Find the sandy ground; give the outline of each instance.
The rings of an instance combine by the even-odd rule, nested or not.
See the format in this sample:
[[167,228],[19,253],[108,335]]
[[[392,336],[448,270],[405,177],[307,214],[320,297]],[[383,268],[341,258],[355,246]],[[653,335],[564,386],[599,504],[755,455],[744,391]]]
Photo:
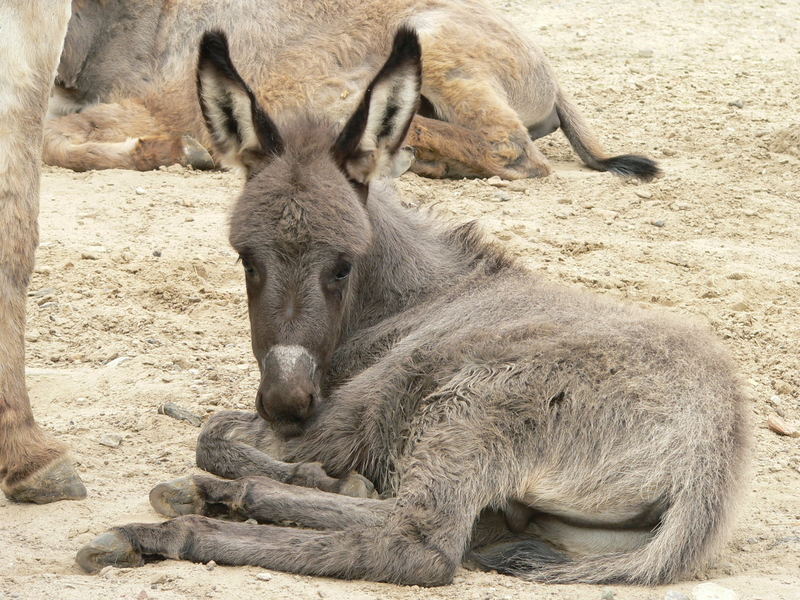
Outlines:
[[638,185],[581,168],[559,132],[538,144],[555,165],[556,175],[497,188],[484,181],[428,181],[406,174],[399,183],[410,200],[458,221],[477,217],[529,265],[558,281],[706,321],[728,344],[752,390],[756,445],[749,499],[725,552],[695,579],[667,588],[541,586],[487,573],[460,572],[453,586],[432,590],[274,574],[269,582],[258,578],[261,568],[214,568],[170,560],[135,570],[113,570],[101,577],[83,575],[72,561],[77,548],[111,525],[159,519],[147,502],[147,492],[158,482],[191,472],[197,428],[156,413],[159,405],[169,400],[204,417],[223,408],[251,409],[259,374],[250,352],[242,276],[226,240],[226,211],[239,187],[238,177],[227,173],[200,174],[176,168],[150,173],[111,171],[80,174],[46,168],[42,187],[41,246],[29,304],[29,387],[38,420],[72,446],[90,494],[87,500],[41,507],[12,504],[0,497],[0,599],[290,598],[597,599],[610,589],[618,599],[663,599],[668,589],[689,592],[701,580],[711,579],[749,600],[800,599],[800,439],[779,436],[764,427],[767,417],[777,414],[800,426],[800,118],[797,114],[800,10],[794,0],[618,2],[614,0],[540,0],[496,3],[543,44],[566,88],[572,92],[610,150],[647,152],[661,161],[667,175],[650,185]]

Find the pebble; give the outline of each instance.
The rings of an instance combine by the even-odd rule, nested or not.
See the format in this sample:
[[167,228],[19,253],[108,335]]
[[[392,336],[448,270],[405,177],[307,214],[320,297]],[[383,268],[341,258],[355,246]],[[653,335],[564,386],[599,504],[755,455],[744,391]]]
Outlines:
[[730,306],[731,310],[738,312],[746,312],[751,310],[751,306],[744,300],[741,300],[736,302]]
[[122,356],[115,358],[106,363],[106,366],[111,367],[116,367],[129,360],[130,360],[130,357]]
[[601,596],[601,600],[614,600],[615,598],[615,593],[611,590],[606,590],[602,592]]
[[664,600],[691,600],[689,596],[681,591],[671,590],[666,592]]
[[652,194],[653,193],[648,190],[644,189],[645,190],[640,190],[636,189],[638,190],[634,190],[635,195],[639,197],[644,199],[648,199],[652,198]]
[[745,209],[741,212],[746,216],[750,216],[750,217],[758,215],[758,211],[754,209]]
[[498,176],[494,176],[486,180],[486,183],[494,187],[507,187],[509,184],[509,182],[502,179]]
[[728,106],[735,107],[741,109],[744,107],[744,102],[741,100],[736,100],[728,102]]
[[142,195],[146,194],[146,190],[142,187],[136,187],[135,189],[135,193],[138,195]]
[[195,427],[201,427],[202,422],[200,417],[180,407],[176,404],[172,402],[167,402],[158,407],[158,414],[163,414],[171,417],[177,420],[185,421]]
[[87,251],[83,251],[81,254],[81,259],[86,260],[97,260],[100,258],[97,252],[96,252],[88,250]]
[[698,585],[693,588],[692,593],[693,600],[737,600],[737,594],[732,590],[711,582],[707,582]]
[[205,569],[209,571],[213,571],[217,565],[218,564],[214,561],[212,560],[210,561],[204,565]]
[[501,202],[506,202],[511,200],[512,198],[509,194],[500,192],[495,194],[494,197],[495,200]]
[[653,50],[648,48],[649,49],[642,49],[638,51],[637,56],[641,58],[650,58],[654,55],[654,51]]
[[122,439],[122,437],[116,434],[107,434],[99,439],[98,443],[104,446],[112,448],[116,448],[120,446]]
[[269,581],[272,579],[272,575],[268,573],[261,573],[257,575],[256,574],[256,578],[261,581]]
[[36,298],[50,297],[58,293],[58,290],[55,288],[50,287],[46,288],[42,288],[34,292],[29,292],[28,296]]
[[161,257],[162,255],[162,251],[160,250],[154,250],[151,254],[155,257]]
[[101,577],[105,579],[109,579],[112,575],[112,571],[114,570],[114,566],[109,565],[100,570],[101,571],[97,574]]
[[666,225],[665,221],[661,220],[654,220],[650,221],[650,224],[656,227],[662,228]]

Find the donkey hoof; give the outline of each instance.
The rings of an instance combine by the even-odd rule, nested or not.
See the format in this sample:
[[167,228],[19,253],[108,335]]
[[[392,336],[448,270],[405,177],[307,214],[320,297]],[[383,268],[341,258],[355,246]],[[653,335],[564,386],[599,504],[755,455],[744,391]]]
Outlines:
[[183,164],[198,170],[214,170],[215,164],[209,152],[196,140],[190,136],[182,136],[184,155],[184,159]]
[[27,480],[7,491],[6,494],[9,499],[16,502],[26,502],[42,504],[65,500],[80,500],[85,498],[87,494],[86,489],[72,463],[68,458],[63,458],[57,462],[53,463],[40,473],[36,473]]
[[341,479],[338,489],[338,493],[342,495],[361,498],[378,498],[379,496],[375,489],[373,484],[367,479],[361,475],[353,472]]
[[159,484],[152,489],[149,495],[151,505],[157,512],[165,516],[172,517],[191,514],[202,514],[203,501],[191,476],[187,476]]
[[76,557],[77,564],[88,573],[97,573],[106,566],[123,567],[138,567],[144,564],[142,556],[120,532],[110,531],[99,536],[79,550]]

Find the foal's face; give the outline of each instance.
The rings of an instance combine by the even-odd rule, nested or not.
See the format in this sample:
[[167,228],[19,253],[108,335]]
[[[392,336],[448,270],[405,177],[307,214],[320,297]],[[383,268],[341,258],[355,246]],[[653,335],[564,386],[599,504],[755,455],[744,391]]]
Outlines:
[[359,274],[360,261],[369,247],[371,231],[366,211],[360,198],[334,162],[327,147],[315,151],[307,145],[299,151],[290,148],[263,166],[247,183],[232,215],[230,240],[241,259],[246,282],[253,351],[261,369],[262,378],[256,400],[256,407],[260,415],[274,424],[280,433],[289,436],[300,432],[303,424],[313,413],[320,400],[319,387],[338,342],[343,322],[353,298]]
[[198,90],[201,107],[218,155],[245,168],[248,181],[232,215],[230,241],[240,256],[245,273],[253,347],[262,375],[256,402],[257,412],[286,437],[299,434],[321,400],[318,393],[355,295],[355,288],[373,237],[365,205],[370,180],[398,173],[408,167],[408,154],[400,148],[417,107],[421,77],[420,47],[415,33],[402,29],[396,36],[389,59],[367,89],[361,102],[338,136],[329,127],[304,119],[280,129],[261,107],[232,64],[225,36],[218,32],[204,34],[198,65]]

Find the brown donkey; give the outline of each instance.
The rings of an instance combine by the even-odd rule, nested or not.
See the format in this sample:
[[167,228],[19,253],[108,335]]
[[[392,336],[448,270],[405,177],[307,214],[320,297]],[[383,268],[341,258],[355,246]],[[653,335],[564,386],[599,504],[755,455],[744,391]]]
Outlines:
[[65,446],[47,434],[34,422],[25,385],[24,342],[26,293],[33,266],[38,237],[37,224],[42,126],[50,90],[70,12],[68,0],[37,2],[25,0],[9,0],[0,4],[0,148],[0,489],[12,500],[42,503],[85,497],[86,492],[67,455]]
[[[212,148],[190,85],[194,77],[197,44],[204,29],[219,28],[230,33],[232,53],[259,100],[268,103],[275,114],[311,107],[340,123],[352,113],[360,93],[387,54],[394,31],[404,25],[417,30],[423,50],[422,104],[409,129],[407,143],[417,151],[413,171],[433,177],[493,176],[513,179],[548,175],[551,167],[532,141],[561,127],[581,159],[592,168],[649,180],[659,172],[653,161],[636,155],[609,157],[560,87],[540,48],[482,0],[238,0],[234,3],[215,0],[76,0],[59,69],[52,111],[56,117],[46,123],[44,162],[77,170],[119,168],[146,170],[178,162],[208,169],[214,164],[203,147]],[[213,149],[217,163],[224,157]]]
[[[543,281],[482,237],[473,223],[450,228],[399,203],[388,174],[414,115],[420,87],[420,47],[413,32],[400,30],[390,55],[338,137],[331,125],[307,114],[276,123],[262,108],[235,69],[222,34],[206,34],[200,49],[198,84],[203,112],[219,153],[237,160],[247,171],[246,185],[232,212],[230,242],[240,254],[245,273],[254,352],[263,373],[254,413],[226,412],[216,415],[202,431],[197,450],[198,466],[232,481],[198,474],[159,485],[150,494],[154,508],[175,519],[159,524],[135,524],[114,528],[80,550],[76,559],[85,570],[142,564],[144,556],[255,565],[296,573],[424,585],[446,585],[467,556],[481,565],[536,581],[658,583],[674,580],[702,563],[726,538],[746,462],[749,432],[745,399],[726,353],[708,333],[658,312],[643,310]],[[260,525],[211,518],[256,519]]]

